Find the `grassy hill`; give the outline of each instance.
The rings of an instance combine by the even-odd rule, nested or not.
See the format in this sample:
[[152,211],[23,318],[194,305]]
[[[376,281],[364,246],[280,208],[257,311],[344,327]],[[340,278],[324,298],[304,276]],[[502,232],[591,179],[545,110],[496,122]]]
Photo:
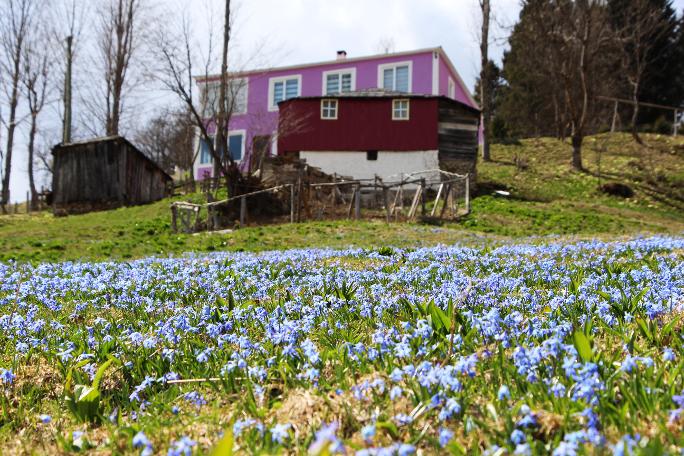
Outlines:
[[[479,241],[485,233],[487,238],[557,234],[590,236],[631,234],[639,232],[661,232],[678,233],[684,231],[684,138],[650,135],[644,137],[648,147],[640,147],[626,134],[604,135],[587,138],[585,145],[584,161],[586,172],[574,172],[569,165],[569,144],[550,138],[528,139],[512,145],[494,145],[492,153],[494,162],[478,164],[478,191],[472,203],[472,214],[460,221],[437,227],[415,223],[385,224],[382,220],[312,222],[244,228],[231,233],[186,235],[171,233],[169,200],[143,206],[55,219],[50,213],[0,216],[0,260],[28,261],[127,258],[149,255],[165,255],[188,251],[239,250],[261,250],[317,246],[333,247],[386,245],[417,246],[468,240]],[[634,190],[634,197],[627,199],[608,195],[598,190],[599,183],[621,182]],[[510,191],[510,197],[493,196],[496,188]]]

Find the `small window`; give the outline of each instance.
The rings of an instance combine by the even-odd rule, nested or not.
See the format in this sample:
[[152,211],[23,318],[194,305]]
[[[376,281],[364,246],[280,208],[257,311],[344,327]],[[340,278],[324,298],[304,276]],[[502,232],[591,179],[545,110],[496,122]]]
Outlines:
[[333,94],[350,92],[354,90],[355,69],[350,69],[346,70],[323,72],[324,80],[323,79],[324,86],[324,95],[333,95]]
[[322,99],[321,102],[321,119],[337,119],[338,100],[334,99]]
[[409,120],[409,99],[398,99],[393,101],[392,112],[392,120]]
[[240,133],[229,133],[228,138],[228,148],[231,158],[235,161],[239,161],[242,159],[243,153],[244,135]]
[[279,102],[292,98],[300,96],[301,92],[301,75],[294,75],[285,77],[271,78],[269,81],[269,111],[277,111]]
[[370,161],[377,161],[378,157],[378,151],[376,150],[371,150],[367,151],[367,160]]
[[386,90],[402,92],[411,92],[411,62],[400,62],[402,63],[384,64],[379,66],[379,78],[378,82],[381,87]]
[[[212,164],[212,159],[208,144],[204,138],[200,138],[200,164],[204,165],[205,164]],[[213,142],[213,138],[209,139]]]

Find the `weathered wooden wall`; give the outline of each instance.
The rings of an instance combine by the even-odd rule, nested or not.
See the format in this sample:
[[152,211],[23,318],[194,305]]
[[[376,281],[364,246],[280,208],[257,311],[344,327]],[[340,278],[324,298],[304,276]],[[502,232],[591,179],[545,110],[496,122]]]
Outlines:
[[454,101],[446,99],[440,99],[439,106],[438,141],[440,169],[461,174],[470,173],[473,177],[472,182],[475,176],[477,159],[479,128],[479,112]]
[[56,146],[53,150],[54,161],[53,176],[53,209],[56,214],[80,213],[128,205],[140,204],[158,200],[164,197],[167,184],[171,179],[167,174],[123,138],[107,138],[99,140]]

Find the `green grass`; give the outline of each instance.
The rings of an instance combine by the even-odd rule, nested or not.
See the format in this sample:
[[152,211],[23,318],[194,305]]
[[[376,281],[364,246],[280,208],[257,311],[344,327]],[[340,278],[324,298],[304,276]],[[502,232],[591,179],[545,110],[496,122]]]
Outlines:
[[[523,140],[519,145],[493,145],[494,162],[478,164],[478,195],[472,200],[472,214],[457,222],[449,222],[438,228],[422,224],[395,223],[388,225],[381,220],[308,222],[293,225],[285,224],[245,228],[224,234],[201,233],[197,235],[175,234],[170,229],[170,199],[148,205],[60,218],[45,214],[0,216],[0,260],[37,261],[92,259],[123,259],[154,255],[165,256],[187,251],[239,250],[252,251],[288,248],[392,245],[412,247],[481,239],[481,235],[513,237],[556,234],[590,236],[642,233],[677,233],[684,230],[684,138],[650,135],[644,137],[650,148],[640,148],[627,134],[589,137],[585,144],[584,161],[587,172],[574,172],[569,165],[569,144],[547,138]],[[628,199],[609,196],[598,191],[597,156],[602,149],[602,183],[610,181],[625,183],[635,190],[635,197]],[[505,189],[511,192],[511,197],[493,196],[493,189]],[[516,157],[524,159],[528,167],[515,166]]]

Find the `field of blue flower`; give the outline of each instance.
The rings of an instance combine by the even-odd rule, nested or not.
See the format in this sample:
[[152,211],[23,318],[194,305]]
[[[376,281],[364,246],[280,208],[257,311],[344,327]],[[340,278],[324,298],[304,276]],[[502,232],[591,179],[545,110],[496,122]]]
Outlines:
[[296,250],[255,254],[239,253],[104,263],[0,264],[0,454],[94,451],[104,454],[240,454],[265,453],[358,454],[648,454],[679,453],[684,444],[684,237],[654,237],[612,242],[554,242],[473,247],[444,246],[414,250]]

